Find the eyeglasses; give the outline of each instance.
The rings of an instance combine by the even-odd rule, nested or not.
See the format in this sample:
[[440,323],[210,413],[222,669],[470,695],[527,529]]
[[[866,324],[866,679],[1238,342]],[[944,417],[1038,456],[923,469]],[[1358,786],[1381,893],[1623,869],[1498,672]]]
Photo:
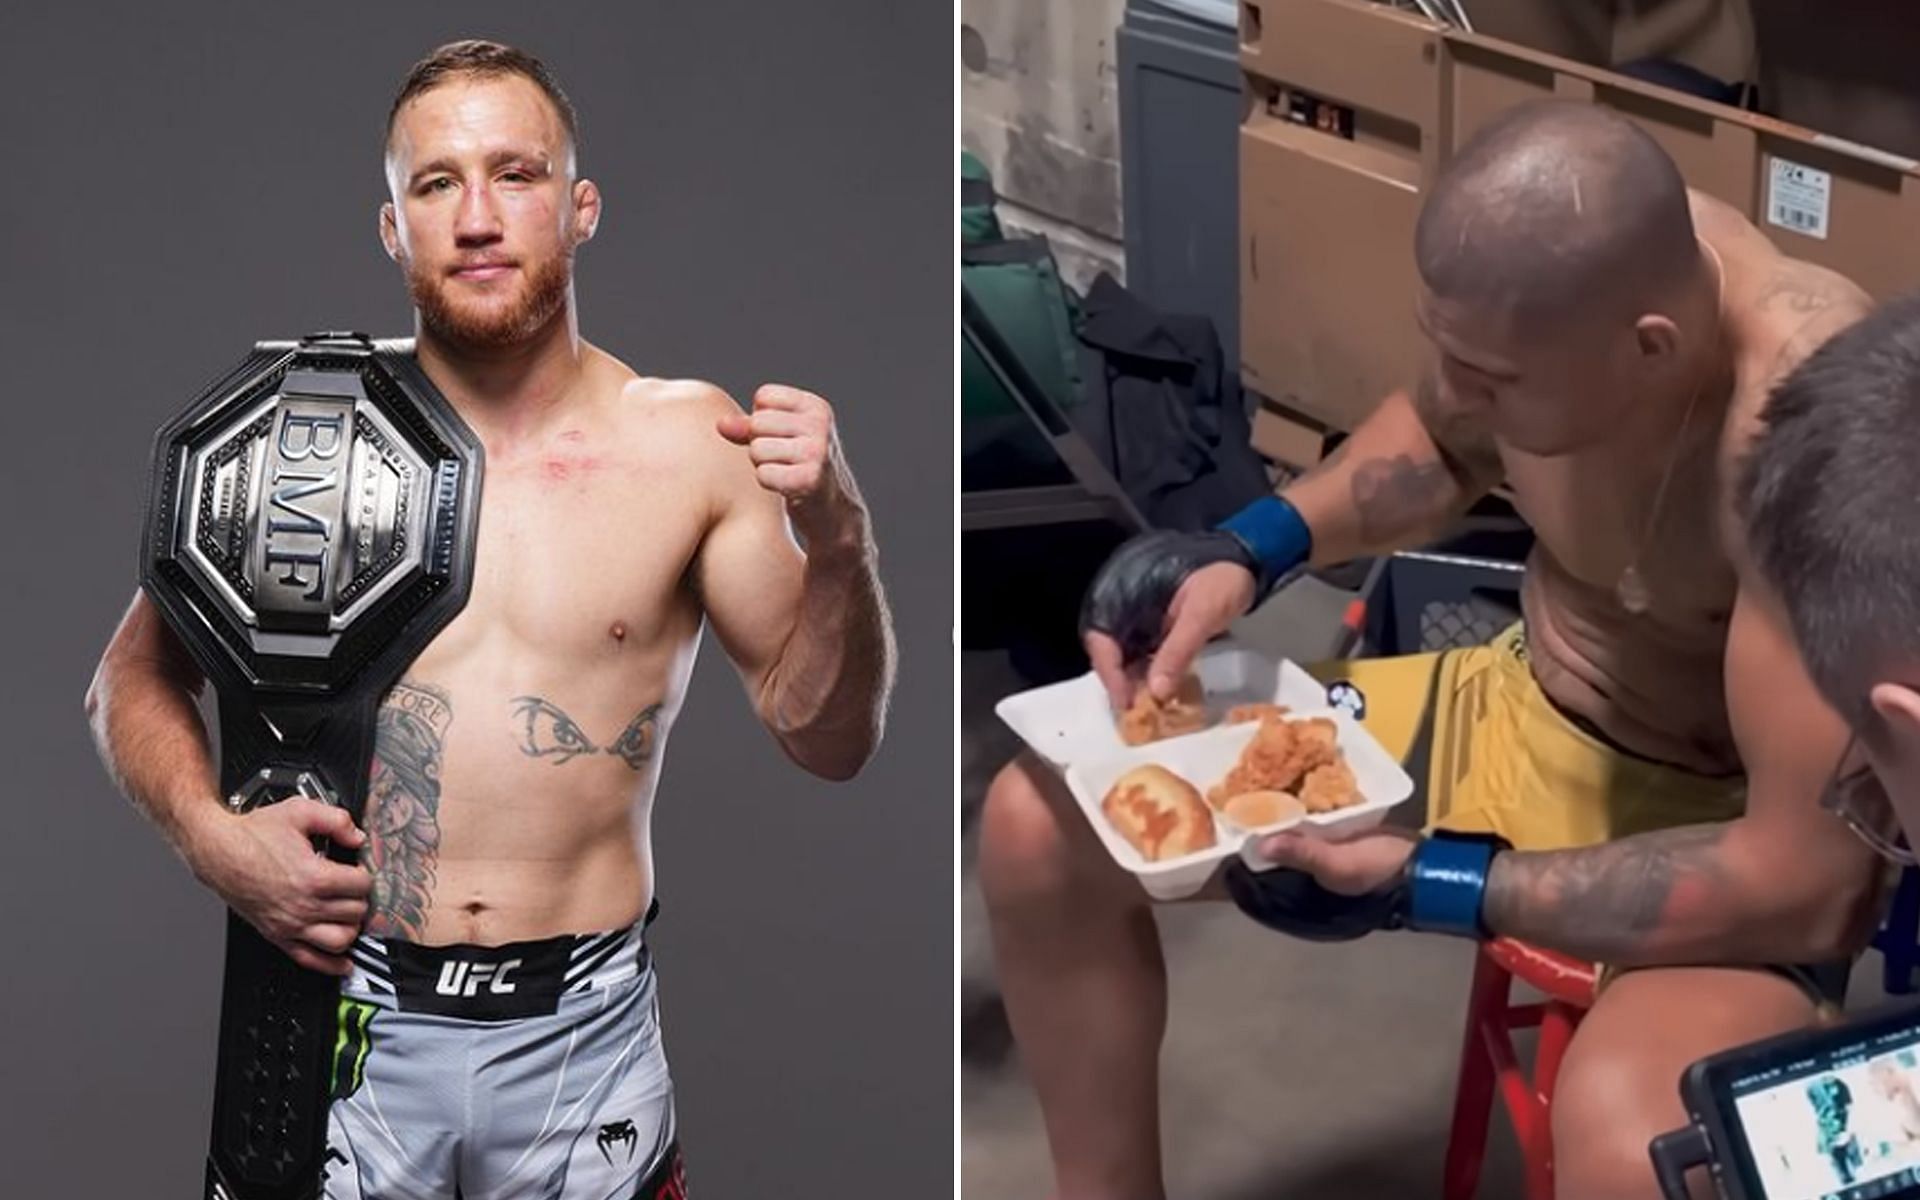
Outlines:
[[1853,832],[1881,857],[1897,865],[1911,866],[1916,864],[1916,855],[1900,832],[1897,817],[1889,797],[1869,763],[1851,772],[1844,771],[1858,743],[1857,732],[1849,739],[1822,794],[1821,807],[1844,821]]

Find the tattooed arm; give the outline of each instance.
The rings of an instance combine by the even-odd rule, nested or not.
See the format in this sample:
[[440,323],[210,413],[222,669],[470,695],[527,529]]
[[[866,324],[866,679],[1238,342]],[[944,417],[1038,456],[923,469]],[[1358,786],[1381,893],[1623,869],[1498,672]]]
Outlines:
[[366,929],[371,935],[421,938],[431,908],[440,841],[438,818],[445,739],[454,711],[450,695],[440,687],[404,679],[385,696],[376,718],[375,756],[370,770],[366,820],[370,840],[363,859],[373,878]]
[[1430,377],[1412,391],[1391,394],[1352,433],[1334,454],[1281,493],[1300,511],[1313,533],[1313,563],[1323,565],[1424,543],[1440,536],[1474,503],[1501,480],[1501,465],[1490,435],[1457,412],[1437,379]]
[[1681,827],[1569,852],[1499,854],[1494,861],[1482,912],[1490,929],[1588,958],[1623,965],[1700,962],[1816,961],[1858,948],[1872,931],[1878,874],[1872,853],[1817,801],[1845,750],[1846,734],[1839,720],[1814,691],[1774,605],[1744,590],[1731,617],[1726,672],[1729,712],[1750,782],[1746,816],[1725,825]]

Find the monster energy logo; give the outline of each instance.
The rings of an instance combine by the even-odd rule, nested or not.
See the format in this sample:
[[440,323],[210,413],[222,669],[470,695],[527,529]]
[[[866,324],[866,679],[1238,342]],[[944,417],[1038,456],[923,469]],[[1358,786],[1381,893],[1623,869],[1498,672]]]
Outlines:
[[378,1006],[342,997],[339,1001],[332,1072],[332,1099],[348,1097],[358,1090],[364,1080],[364,1069],[370,1047],[369,1028]]

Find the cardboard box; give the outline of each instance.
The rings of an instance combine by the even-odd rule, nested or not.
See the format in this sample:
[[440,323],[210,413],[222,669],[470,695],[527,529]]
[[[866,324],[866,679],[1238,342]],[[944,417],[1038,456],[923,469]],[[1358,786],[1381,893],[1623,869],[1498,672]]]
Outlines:
[[1364,0],[1243,0],[1241,25],[1247,104],[1241,132],[1242,369],[1249,387],[1334,429],[1350,429],[1390,390],[1413,383],[1430,353],[1411,316],[1416,283],[1411,240],[1425,185],[1460,145],[1495,115],[1519,103],[1556,96],[1604,105],[1639,125],[1668,151],[1691,186],[1736,206],[1787,254],[1839,270],[1882,299],[1920,284],[1920,163],[1637,81],[1617,73],[1482,35],[1464,33]]
[[1347,427],[1355,397],[1376,398],[1416,376],[1427,350],[1412,317],[1417,275],[1410,246],[1419,202],[1419,164],[1370,147],[1329,138],[1262,115],[1244,125],[1241,134],[1242,239],[1241,302],[1243,383],[1252,389],[1335,427]]
[[1326,432],[1323,428],[1282,407],[1271,399],[1261,396],[1251,424],[1251,442],[1256,451],[1270,462],[1298,472],[1317,464],[1325,455]]

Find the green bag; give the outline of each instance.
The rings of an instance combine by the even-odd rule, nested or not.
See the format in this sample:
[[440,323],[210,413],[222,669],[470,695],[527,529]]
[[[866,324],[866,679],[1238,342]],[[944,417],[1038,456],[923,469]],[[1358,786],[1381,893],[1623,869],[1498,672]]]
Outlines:
[[[1080,382],[1072,308],[1047,243],[1041,237],[1000,241],[962,252],[962,273],[965,285],[1035,380],[1058,406],[1069,409],[1079,402]],[[1019,416],[1025,419],[1020,407],[968,345],[962,356],[962,422],[978,417]]]
[[[1007,239],[994,212],[995,198],[988,170],[973,155],[962,153],[961,268],[965,285],[1037,382],[1057,404],[1066,409],[1079,403],[1080,384],[1075,327],[1077,313],[1071,290],[1064,285],[1046,239],[1039,237]],[[962,346],[962,425],[977,418],[1025,417],[1016,403],[969,346]]]
[[961,160],[961,241],[963,246],[999,241],[1004,237],[993,207],[996,199],[989,171],[974,155],[962,151]]

